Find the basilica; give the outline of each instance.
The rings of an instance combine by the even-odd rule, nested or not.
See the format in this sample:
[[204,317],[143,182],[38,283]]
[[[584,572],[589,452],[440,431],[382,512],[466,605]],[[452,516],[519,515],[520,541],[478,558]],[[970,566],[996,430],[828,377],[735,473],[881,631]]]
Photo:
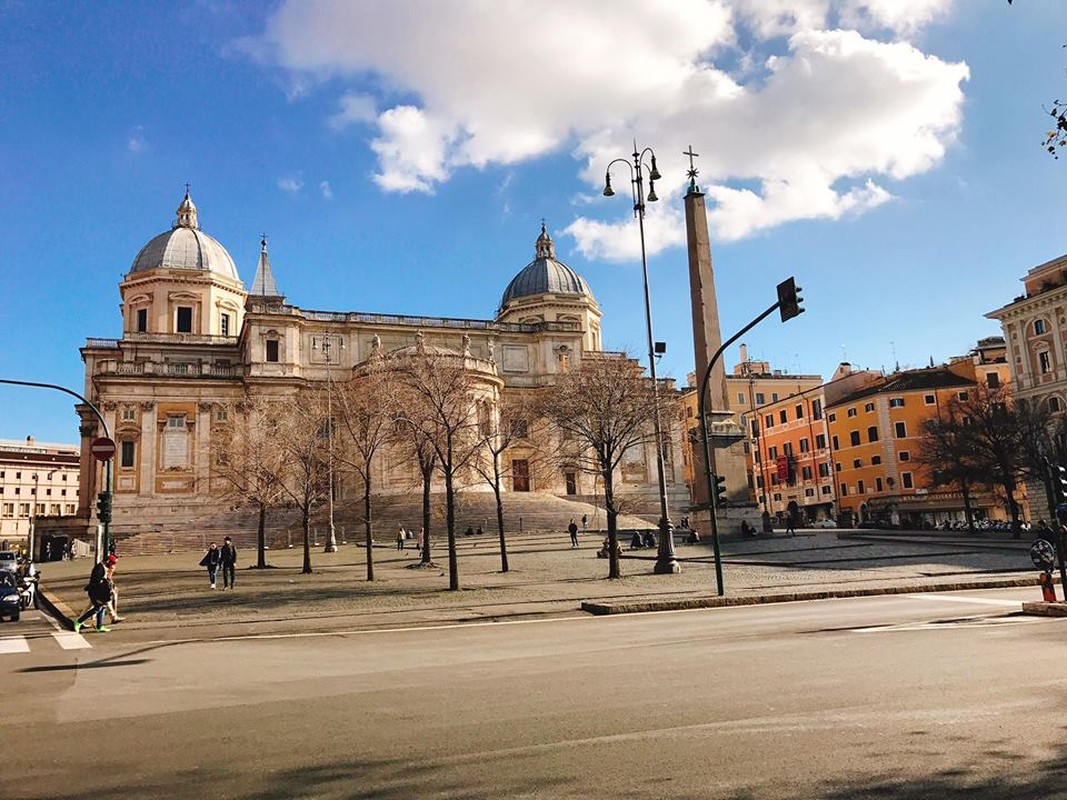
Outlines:
[[[210,463],[213,437],[226,425],[233,406],[249,393],[288,396],[301,387],[351,378],[373,353],[426,345],[461,353],[502,381],[504,394],[548,386],[560,372],[580,365],[584,354],[601,352],[601,310],[585,279],[556,257],[555,244],[542,224],[532,259],[507,282],[494,317],[482,320],[382,314],[358,311],[316,311],[294,306],[284,294],[285,267],[272,268],[265,239],[251,285],[244,284],[228,249],[201,229],[198,211],[187,191],[170,228],[151,239],[137,253],[119,286],[121,301],[121,338],[90,338],[81,351],[85,367],[85,395],[100,411],[118,448],[113,463],[114,529],[120,537],[167,518],[193,524],[217,511],[222,488],[213,484]],[[590,496],[597,492],[593,476],[562,470],[552,476],[531,473],[520,441],[504,455],[508,491]],[[80,513],[90,519],[97,493],[105,487],[102,467],[90,457],[90,442],[102,433],[91,408],[82,408]],[[654,450],[630,453],[617,480],[633,496],[655,498],[657,490]],[[681,443],[676,438],[665,452],[667,490],[673,506],[689,501],[681,466]],[[376,492],[403,491],[407,484],[386,474]],[[393,464],[388,469],[407,474],[412,465]]]

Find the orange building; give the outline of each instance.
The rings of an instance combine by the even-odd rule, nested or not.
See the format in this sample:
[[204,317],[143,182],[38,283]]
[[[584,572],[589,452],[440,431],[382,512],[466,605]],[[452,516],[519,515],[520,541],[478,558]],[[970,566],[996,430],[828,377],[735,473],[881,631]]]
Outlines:
[[[917,463],[924,422],[936,416],[955,398],[964,399],[981,383],[990,387],[1007,386],[1010,379],[1003,338],[984,339],[972,353],[937,367],[897,372],[826,402],[826,421],[833,458],[838,510],[844,524],[880,524],[909,527],[932,526],[944,520],[963,518],[963,495],[952,487],[935,487],[928,469]],[[980,492],[973,498],[980,517],[1004,518],[1004,512],[992,492]]]
[[836,485],[825,412],[826,404],[881,379],[881,373],[852,371],[851,365],[842,364],[828,383],[811,383],[798,391],[780,396],[758,406],[751,416],[750,430],[753,456],[753,482],[760,507],[779,526],[791,515],[799,524],[810,524],[836,515]]
[[[759,407],[808,390],[821,384],[823,379],[817,375],[798,375],[772,369],[769,362],[748,359],[745,346],[741,345],[741,363],[734,366],[732,375],[726,375],[726,391],[729,407],[745,435],[743,439],[729,448],[735,456],[743,455],[745,464],[744,485],[727,485],[727,498],[734,503],[757,504],[758,496],[754,456],[759,448],[758,441],[759,429],[751,424]],[[701,447],[697,384],[695,373],[687,375],[689,387],[683,393],[680,408],[681,426],[686,432],[683,456],[685,477],[692,498],[698,500],[707,494],[704,487],[705,475],[696,473],[703,460],[693,449]]]

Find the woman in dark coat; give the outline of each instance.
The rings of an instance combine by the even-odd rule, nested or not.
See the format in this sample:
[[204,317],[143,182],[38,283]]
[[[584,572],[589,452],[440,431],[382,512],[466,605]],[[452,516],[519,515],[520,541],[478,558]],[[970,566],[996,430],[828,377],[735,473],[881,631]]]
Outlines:
[[95,627],[98,632],[107,632],[109,629],[103,625],[106,607],[111,598],[111,585],[106,573],[106,567],[101,561],[94,565],[88,583],[85,588],[91,602],[92,606],[73,623],[74,632],[78,633],[86,620],[95,615]]
[[207,568],[210,586],[210,589],[215,589],[218,568],[221,560],[221,555],[216,542],[212,541],[209,546],[209,548],[199,563],[203,566]]

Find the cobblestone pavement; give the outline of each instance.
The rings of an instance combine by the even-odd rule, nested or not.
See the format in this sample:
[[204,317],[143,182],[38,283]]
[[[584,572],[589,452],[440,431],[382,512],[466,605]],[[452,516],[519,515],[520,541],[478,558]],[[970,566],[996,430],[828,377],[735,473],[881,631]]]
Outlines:
[[[260,630],[283,631],[287,622],[299,620],[301,629],[368,629],[581,614],[581,603],[589,601],[619,605],[654,602],[665,608],[672,602],[699,601],[718,597],[711,544],[677,545],[680,574],[653,575],[654,551],[624,551],[621,579],[607,580],[608,561],[596,557],[603,533],[582,533],[580,548],[572,549],[566,534],[519,534],[508,537],[509,572],[503,574],[496,536],[460,537],[458,547],[460,591],[448,591],[447,556],[443,541],[434,541],[435,568],[412,568],[419,562],[412,548],[374,547],[375,582],[366,581],[365,549],[346,543],[335,554],[312,550],[313,574],[301,575],[302,550],[268,551],[269,570],[248,569],[256,554],[247,550],[240,552],[236,591],[210,590],[205,569],[198,566],[200,552],[120,558],[116,575],[124,628],[180,625],[194,635],[209,635],[211,629],[236,622]],[[888,534],[874,538],[849,538],[846,531],[806,531],[795,537],[775,536],[721,542],[725,596],[736,600],[835,591],[935,590],[1004,583],[1036,583],[1036,573],[1027,555],[1028,541],[972,539],[931,534]],[[64,617],[87,606],[84,585],[92,565],[90,560],[43,564],[43,586]]]

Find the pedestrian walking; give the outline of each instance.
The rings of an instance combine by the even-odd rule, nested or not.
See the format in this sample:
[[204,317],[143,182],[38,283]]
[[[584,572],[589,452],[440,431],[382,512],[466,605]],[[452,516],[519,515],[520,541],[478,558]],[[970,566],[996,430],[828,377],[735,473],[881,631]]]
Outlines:
[[420,554],[423,550],[424,534],[424,529],[420,527],[420,529],[416,536],[416,552]]
[[404,550],[405,544],[405,532],[403,528],[404,527],[400,527],[397,534],[396,541],[396,549],[400,551]]
[[583,532],[587,530],[587,515],[583,514],[581,520],[582,528]]
[[789,513],[786,518],[786,534],[790,536],[796,536],[795,527],[795,516]]
[[235,567],[237,559],[237,550],[230,536],[226,536],[222,547],[220,551],[220,561],[223,573],[224,587],[233,590],[235,582]]
[[107,576],[107,568],[103,562],[99,562],[94,565],[85,589],[92,606],[73,622],[73,628],[75,633],[79,632],[83,624],[91,617],[95,617],[95,628],[99,633],[108,632],[110,628],[104,627],[104,616],[107,604],[111,596],[111,588]]
[[220,561],[220,553],[216,542],[211,541],[209,547],[199,564],[207,569],[210,587],[212,590],[216,589],[216,583],[217,573]]
[[570,537],[572,548],[576,548],[579,546],[578,539],[578,526],[572,518],[568,526],[568,530]]
[[110,593],[110,599],[106,606],[106,613],[111,619],[112,623],[122,621],[123,617],[119,615],[117,608],[118,602],[118,594],[114,578],[114,574],[117,563],[117,556],[111,554],[104,560],[106,577],[109,583]]

